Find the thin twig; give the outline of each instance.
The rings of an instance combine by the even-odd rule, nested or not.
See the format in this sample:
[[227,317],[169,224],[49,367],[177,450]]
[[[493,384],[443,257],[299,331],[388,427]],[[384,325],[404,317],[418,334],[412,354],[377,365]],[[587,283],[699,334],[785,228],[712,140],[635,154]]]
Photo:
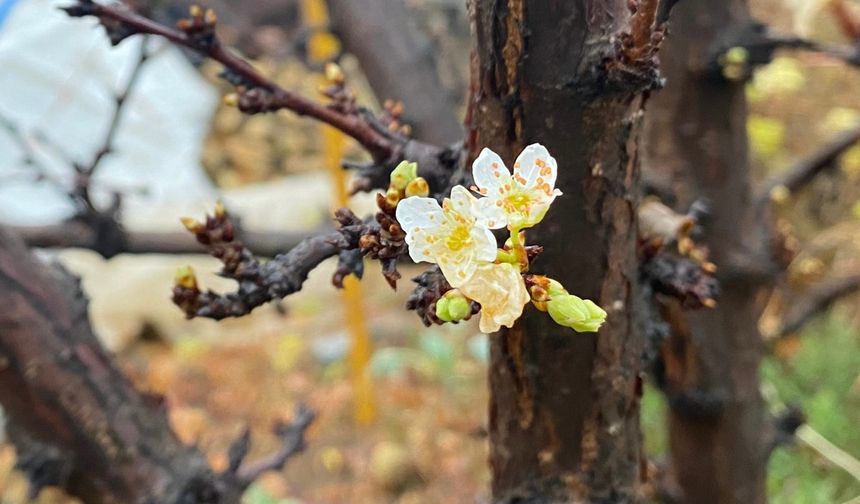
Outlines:
[[290,424],[280,424],[275,427],[276,434],[281,438],[281,447],[277,452],[255,461],[244,464],[238,467],[236,474],[240,483],[246,487],[252,483],[265,472],[273,470],[281,470],[290,459],[305,450],[305,433],[316,417],[315,412],[304,406],[299,406]]
[[776,337],[784,337],[795,333],[816,316],[826,310],[834,303],[840,299],[860,291],[860,274],[858,274],[823,282],[812,288],[806,296],[795,303],[794,308],[786,315],[783,323],[776,333]]
[[221,64],[226,70],[224,77],[236,86],[239,96],[238,105],[245,113],[261,113],[287,109],[298,115],[313,118],[336,128],[354,139],[369,152],[380,169],[390,169],[403,159],[418,161],[420,173],[437,190],[444,188],[455,169],[459,167],[459,156],[450,154],[454,147],[439,147],[412,140],[395,131],[380,127],[359,107],[340,107],[335,104],[327,106],[285,89],[261,73],[244,59],[222,45],[214,30],[216,19],[214,12],[197,9],[192,19],[180,21],[180,29],[169,28],[138,14],[122,4],[103,5],[87,0],[78,0],[76,5],[63,9],[69,14],[76,17],[93,16],[98,18],[115,44],[134,34],[148,34],[163,37],[174,44],[190,49]]
[[61,189],[67,193],[67,189],[61,181],[51,175],[39,159],[37,153],[29,139],[19,126],[14,121],[0,113],[0,128],[5,129],[13,141],[18,145],[22,152],[23,156],[22,160],[23,164],[33,169],[37,180],[44,180]]
[[[306,238],[287,253],[280,254],[265,262],[255,257],[252,251],[236,238],[234,226],[223,207],[218,205],[214,214],[207,217],[205,223],[185,218],[183,223],[199,242],[208,248],[210,254],[224,264],[218,275],[237,281],[239,287],[233,292],[220,294],[210,290],[202,291],[198,286],[194,271],[187,269],[178,272],[173,291],[172,301],[190,318],[201,317],[217,320],[245,315],[262,305],[276,299],[281,299],[300,290],[309,273],[326,259],[340,255],[344,251],[360,250],[361,255],[382,261],[384,275],[392,284],[399,276],[396,270],[396,260],[406,252],[405,237],[396,222],[388,219],[387,214],[380,212],[375,220],[365,223],[347,209],[339,209],[334,215],[340,227],[335,231]],[[341,273],[335,272],[335,282]]]
[[817,175],[835,166],[835,161],[844,153],[860,141],[860,126],[841,132],[819,149],[810,155],[795,162],[791,167],[767,180],[763,185],[763,190],[759,197],[760,201],[769,201],[774,195],[774,190],[778,188],[784,188],[792,193],[801,189],[814,180]]
[[149,37],[142,37],[138,56],[128,80],[123,88],[115,96],[115,101],[111,119],[102,144],[89,164],[80,169],[91,176],[97,169],[104,157],[112,152],[114,143],[128,98],[133,91],[142,73],[142,69],[151,56],[148,49]]
[[791,34],[782,33],[757,20],[751,19],[744,22],[731,24],[715,42],[702,70],[713,75],[723,76],[725,57],[728,52],[740,48],[745,50],[743,79],[750,78],[757,67],[770,63],[773,59],[775,52],[780,49],[790,49],[813,52],[837,59],[853,66],[860,66],[860,46],[835,45],[808,39]]

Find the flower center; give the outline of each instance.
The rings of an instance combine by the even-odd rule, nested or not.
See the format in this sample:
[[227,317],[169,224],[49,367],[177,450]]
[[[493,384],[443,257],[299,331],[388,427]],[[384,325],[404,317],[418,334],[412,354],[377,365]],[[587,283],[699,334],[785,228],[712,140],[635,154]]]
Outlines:
[[527,193],[514,193],[506,197],[506,205],[509,210],[525,214],[527,213],[531,202],[531,199]]
[[470,231],[468,226],[464,225],[458,225],[448,236],[446,240],[446,247],[452,251],[458,251],[469,245],[471,241]]

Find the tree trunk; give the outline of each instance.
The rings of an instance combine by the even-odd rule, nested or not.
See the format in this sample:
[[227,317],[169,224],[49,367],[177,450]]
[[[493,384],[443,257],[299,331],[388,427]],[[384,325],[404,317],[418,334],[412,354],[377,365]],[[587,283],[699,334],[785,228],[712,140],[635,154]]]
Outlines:
[[[559,162],[558,187],[563,191],[542,223],[527,233],[528,241],[546,247],[531,269],[559,280],[570,291],[598,302],[610,315],[598,335],[580,334],[556,325],[546,314],[529,308],[514,328],[492,335],[489,379],[491,394],[489,416],[493,497],[501,501],[534,502],[634,502],[640,467],[639,401],[641,392],[642,339],[633,322],[633,306],[637,287],[636,222],[639,185],[637,145],[643,106],[643,90],[655,83],[656,69],[649,53],[627,68],[619,40],[626,40],[625,28],[632,19],[626,2],[571,0],[537,2],[474,0],[470,6],[476,38],[473,65],[471,148],[490,147],[510,164],[524,146],[535,141],[544,144]],[[656,2],[640,2],[641,12],[656,8]],[[652,23],[645,19],[646,34],[644,40],[650,40]]]
[[0,336],[0,401],[11,428],[10,434],[18,449],[19,466],[26,471],[35,491],[44,485],[59,485],[88,504],[133,504],[154,502],[175,504],[238,503],[241,489],[233,474],[213,474],[202,454],[195,449],[181,444],[169,427],[161,400],[140,394],[112,363],[112,359],[96,340],[88,321],[86,300],[77,281],[58,267],[53,269],[37,261],[17,238],[0,228]]
[[[716,309],[685,313],[670,309],[672,333],[663,350],[664,387],[670,403],[669,429],[673,472],[683,492],[682,502],[699,504],[716,503],[757,503],[765,501],[766,430],[763,402],[759,392],[758,369],[763,348],[757,324],[762,308],[757,295],[767,281],[755,272],[767,270],[767,235],[752,198],[747,148],[744,82],[724,79],[716,60],[721,46],[732,46],[727,40],[732,28],[748,19],[745,0],[719,2],[710,0],[685,0],[673,14],[673,28],[662,57],[667,84],[650,105],[646,143],[646,169],[661,173],[670,182],[676,209],[685,213],[695,199],[705,198],[710,212],[704,224],[705,242],[711,251],[711,260],[717,264],[722,294]],[[756,263],[765,264],[765,268],[751,266]]]

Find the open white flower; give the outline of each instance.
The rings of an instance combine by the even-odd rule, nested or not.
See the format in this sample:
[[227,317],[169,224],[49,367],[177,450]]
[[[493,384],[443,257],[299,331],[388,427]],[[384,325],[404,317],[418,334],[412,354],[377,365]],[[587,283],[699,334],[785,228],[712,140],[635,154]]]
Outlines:
[[463,295],[480,303],[481,307],[480,332],[491,333],[499,330],[501,326],[512,327],[515,322],[522,314],[525,305],[530,301],[530,297],[521,274],[519,268],[509,263],[486,263],[478,266],[470,280],[459,288]]
[[497,255],[497,242],[491,231],[484,225],[479,224],[476,212],[477,199],[463,186],[454,186],[450,199],[446,198],[441,206],[435,199],[422,197],[409,197],[402,200],[397,204],[396,215],[398,221],[405,232],[410,256],[415,262],[429,262],[438,264],[451,287],[458,287],[470,280],[479,263],[493,262]]
[[499,156],[490,149],[484,148],[473,164],[472,173],[476,186],[472,189],[486,197],[479,200],[478,206],[484,222],[492,229],[508,226],[513,229],[520,229],[533,226],[542,220],[553,200],[562,193],[555,186],[557,175],[557,163],[544,146],[536,143],[526,147],[515,161],[513,175],[508,170]]

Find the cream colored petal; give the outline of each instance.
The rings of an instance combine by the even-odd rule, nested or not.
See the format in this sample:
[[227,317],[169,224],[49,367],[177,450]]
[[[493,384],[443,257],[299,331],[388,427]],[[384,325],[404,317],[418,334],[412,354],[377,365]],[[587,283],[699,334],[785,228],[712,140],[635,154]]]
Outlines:
[[479,330],[483,333],[488,334],[496,332],[501,329],[501,325],[494,319],[492,315],[488,313],[484,313],[482,309],[481,317],[479,323]]
[[476,269],[477,265],[472,255],[461,251],[453,252],[443,247],[439,247],[438,252],[434,258],[446,279],[452,287],[457,288],[466,283],[470,280]]
[[426,230],[435,229],[443,223],[443,214],[442,209],[437,201],[433,198],[417,197],[411,197],[401,200],[398,204],[396,210],[396,217],[401,227],[408,235],[418,229],[424,229]]
[[531,144],[524,149],[515,162],[513,176],[513,180],[526,189],[537,189],[549,196],[554,188],[557,176],[557,162],[542,144]]
[[500,264],[483,264],[479,265],[469,281],[459,287],[463,294],[481,304],[482,318],[479,327],[483,332],[497,330],[501,326],[512,327],[515,322],[521,315],[524,307],[530,299],[523,280],[518,268],[508,263]]
[[481,226],[474,226],[470,232],[472,241],[472,252],[476,261],[493,262],[497,258],[498,243],[495,237],[488,228]]
[[494,197],[499,195],[500,189],[504,189],[505,184],[510,184],[511,178],[510,173],[499,156],[495,152],[485,147],[474,162],[472,168],[472,175],[479,192],[484,195]]
[[529,210],[529,214],[527,220],[527,226],[533,226],[541,221],[544,217],[555,198],[562,194],[560,190],[555,189],[549,197],[543,196],[536,199],[532,204]]

